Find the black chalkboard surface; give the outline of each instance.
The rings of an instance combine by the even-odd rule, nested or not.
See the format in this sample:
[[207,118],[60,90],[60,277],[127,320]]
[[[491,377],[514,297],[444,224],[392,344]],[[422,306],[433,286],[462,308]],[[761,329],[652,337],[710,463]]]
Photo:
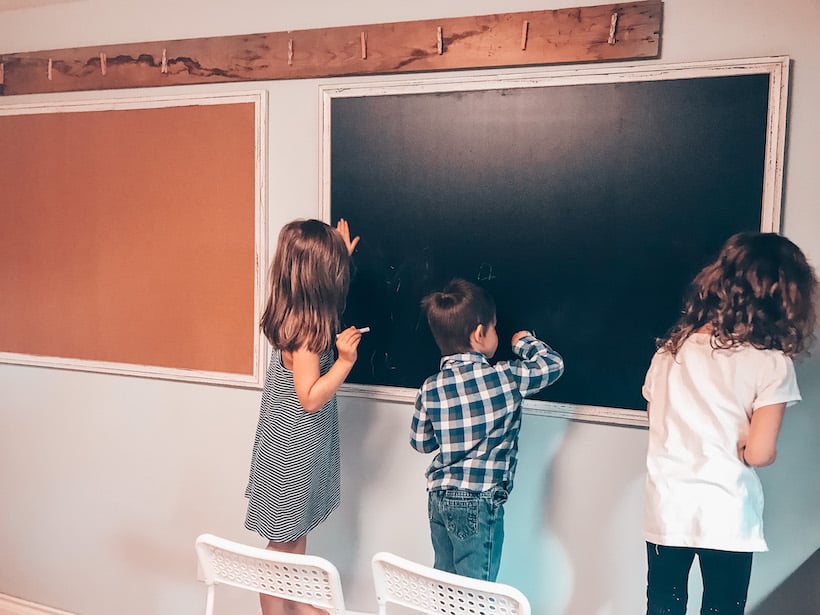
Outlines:
[[372,327],[361,343],[358,362],[347,382],[415,388],[439,367],[439,354],[418,304],[423,296],[458,275],[489,288],[497,301],[500,344],[496,359],[510,358],[509,339],[517,329],[532,329],[565,357],[565,376],[535,399],[610,408],[644,409],[640,388],[656,342],[677,317],[683,292],[691,277],[716,254],[724,240],[735,231],[761,229],[770,84],[766,73],[680,79],[344,97],[333,99],[330,109],[330,218],[347,218],[354,233],[363,237],[354,256],[355,271],[344,319],[347,324]]

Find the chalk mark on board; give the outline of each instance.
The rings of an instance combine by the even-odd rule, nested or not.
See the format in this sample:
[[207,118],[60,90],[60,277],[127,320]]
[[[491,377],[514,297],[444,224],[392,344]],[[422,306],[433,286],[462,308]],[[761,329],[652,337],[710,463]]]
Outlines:
[[385,352],[380,353],[375,351],[371,354],[369,363],[370,363],[371,376],[375,378],[377,374],[377,370],[380,372],[395,372],[398,368],[391,362],[389,353]]
[[497,276],[495,275],[493,266],[490,263],[482,262],[478,270],[476,278],[479,281],[490,281],[495,280]]

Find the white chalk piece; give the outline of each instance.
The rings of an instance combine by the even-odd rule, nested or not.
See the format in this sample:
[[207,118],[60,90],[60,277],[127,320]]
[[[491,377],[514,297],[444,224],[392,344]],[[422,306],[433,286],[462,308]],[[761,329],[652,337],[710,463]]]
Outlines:
[[370,328],[369,326],[367,327],[363,327],[356,329],[362,334],[370,332]]

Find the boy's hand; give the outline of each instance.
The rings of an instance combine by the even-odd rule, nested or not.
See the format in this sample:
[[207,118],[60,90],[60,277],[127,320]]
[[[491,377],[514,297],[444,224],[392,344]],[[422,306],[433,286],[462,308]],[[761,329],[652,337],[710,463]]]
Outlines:
[[362,333],[355,326],[351,326],[339,333],[336,339],[336,345],[338,352],[338,356],[339,360],[348,362],[353,365],[357,358],[357,349],[362,337]]
[[342,236],[347,247],[349,256],[352,254],[361,237],[357,236],[351,241],[348,222],[344,219],[340,219],[337,224],[337,229]]
[[523,337],[528,335],[532,335],[531,332],[530,332],[526,330],[522,330],[515,333],[512,337],[511,345],[515,347],[516,342]]

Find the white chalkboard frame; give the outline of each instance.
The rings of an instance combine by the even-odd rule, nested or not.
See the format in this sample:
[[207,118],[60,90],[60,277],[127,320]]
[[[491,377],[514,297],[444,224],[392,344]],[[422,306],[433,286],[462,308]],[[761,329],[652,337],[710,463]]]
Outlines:
[[[769,75],[769,92],[760,231],[777,232],[780,228],[783,172],[790,59],[786,56],[767,57],[644,66],[577,68],[534,73],[485,76],[468,74],[431,79],[420,77],[408,80],[377,83],[329,84],[320,87],[320,172],[321,216],[327,221],[331,221],[331,138],[331,109],[334,100],[339,98],[445,92],[450,92],[606,83],[616,83],[760,74]],[[525,413],[581,421],[644,428],[647,424],[646,412],[637,410],[526,400],[523,405]],[[340,395],[400,403],[414,403],[416,389],[378,385],[346,384],[340,388]]]

